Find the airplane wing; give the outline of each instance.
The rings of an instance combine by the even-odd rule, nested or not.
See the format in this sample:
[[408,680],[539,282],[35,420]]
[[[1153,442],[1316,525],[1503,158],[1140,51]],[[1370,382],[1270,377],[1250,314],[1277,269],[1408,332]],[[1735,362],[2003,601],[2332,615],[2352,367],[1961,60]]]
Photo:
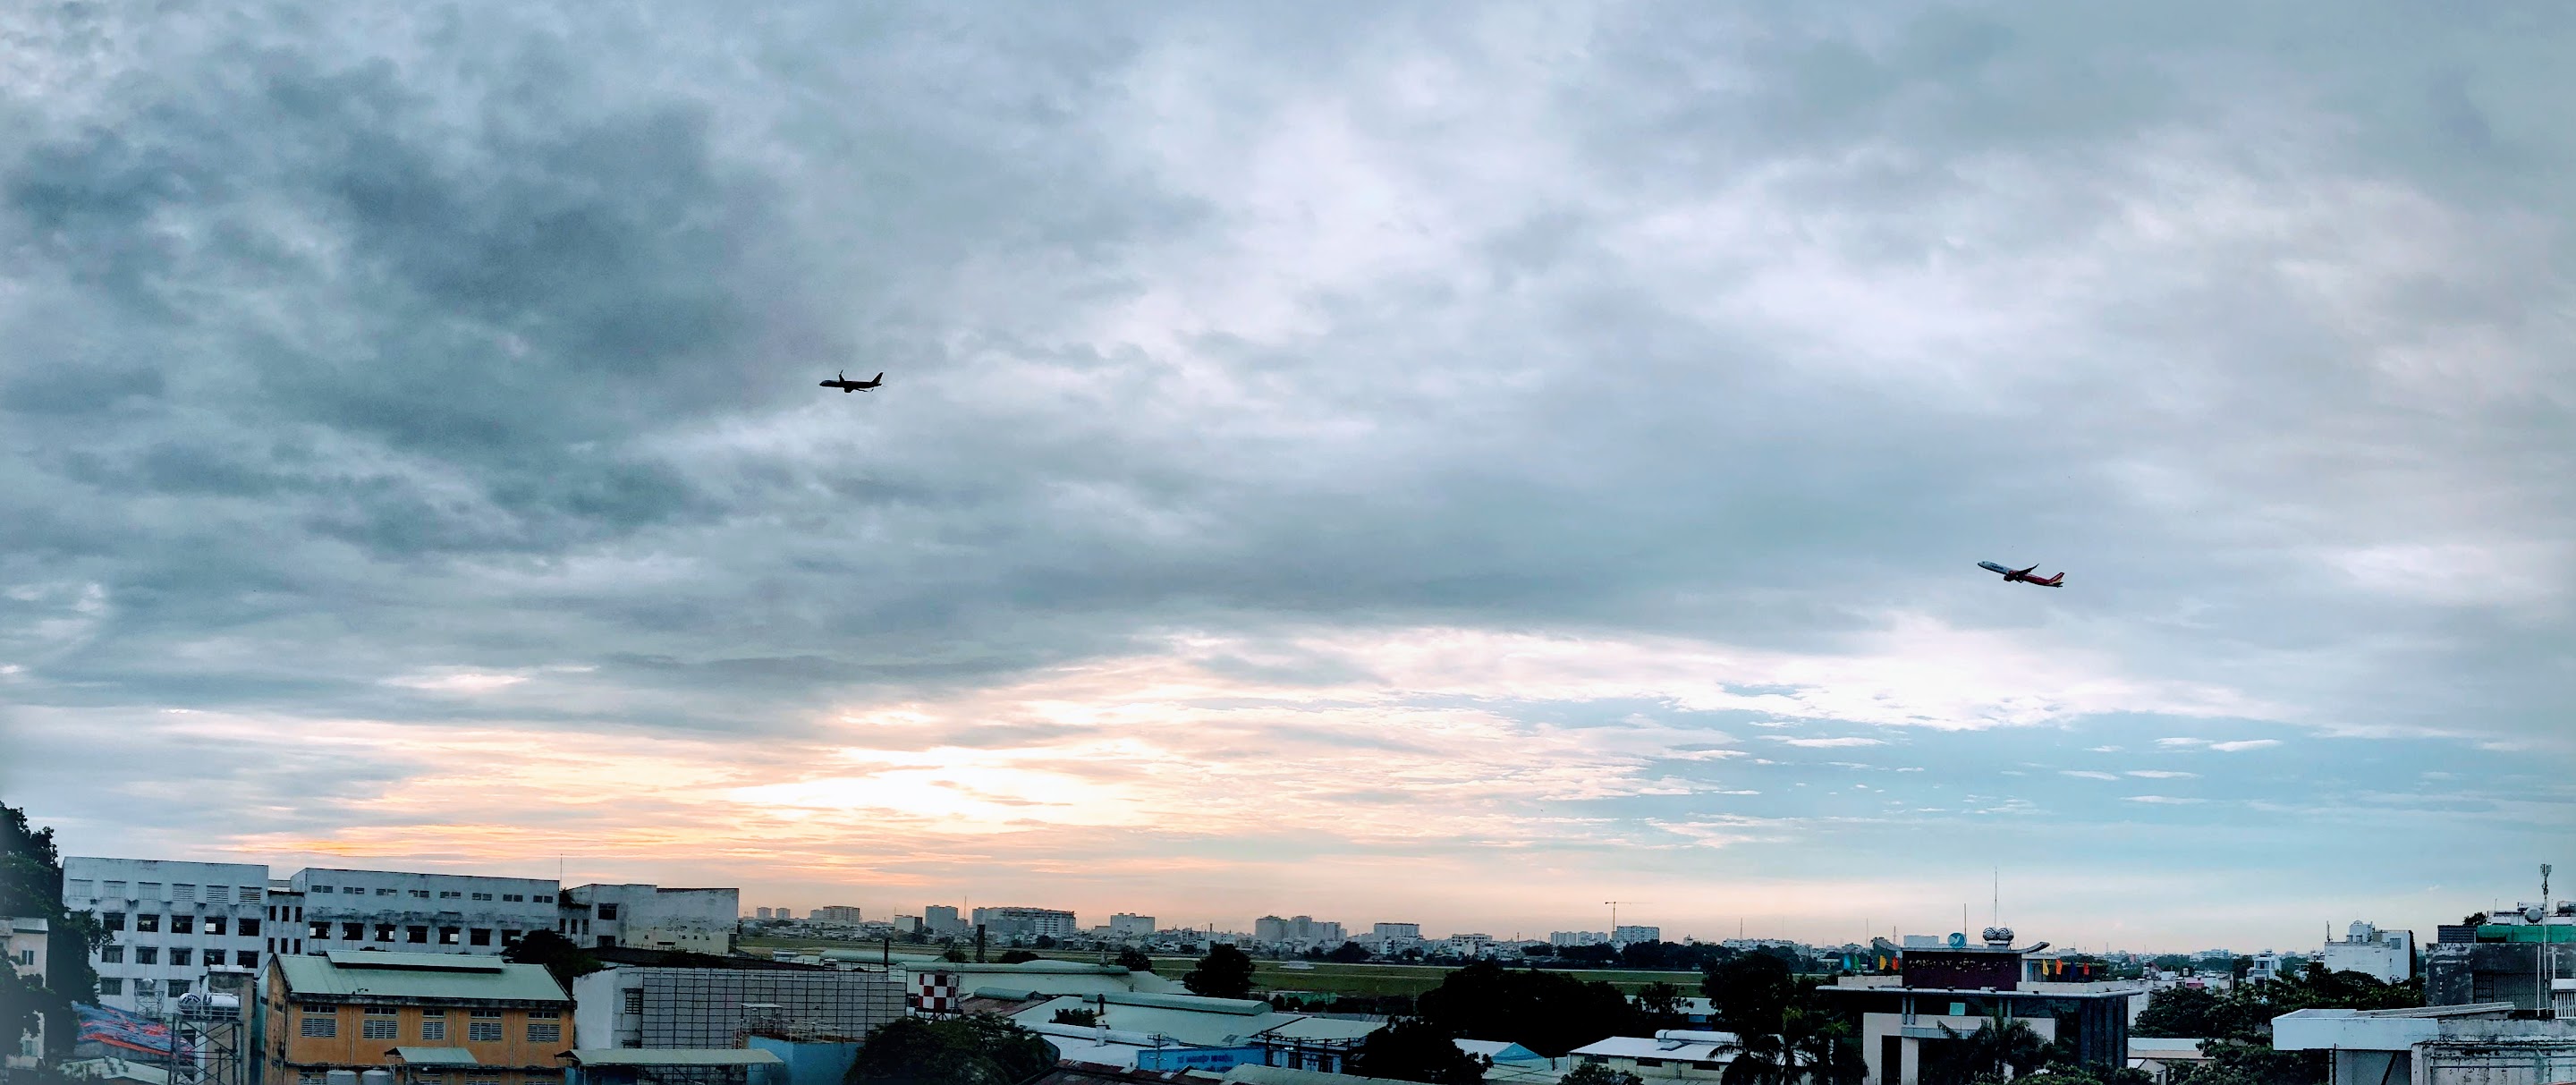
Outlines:
[[2033,566],[2014,571],[2015,575],[2027,576],[2035,571],[2038,566],[2035,563]]

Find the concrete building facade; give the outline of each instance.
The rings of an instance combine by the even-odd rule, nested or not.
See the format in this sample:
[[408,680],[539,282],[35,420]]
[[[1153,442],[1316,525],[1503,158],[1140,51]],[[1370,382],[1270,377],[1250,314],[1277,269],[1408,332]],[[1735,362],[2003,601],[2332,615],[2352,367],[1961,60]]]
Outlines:
[[952,935],[964,933],[969,929],[956,906],[930,905],[925,908],[922,917],[925,928],[931,935]]
[[209,967],[252,970],[265,966],[273,934],[267,916],[268,870],[265,865],[83,857],[64,858],[63,902],[68,909],[97,916],[111,940],[94,951],[92,963],[100,978],[100,1002],[114,1009],[144,1011],[204,988]]
[[736,1047],[749,1030],[760,1028],[863,1038],[871,1029],[906,1014],[903,980],[899,973],[801,969],[616,967],[576,978],[573,986],[576,1022],[585,1047],[680,1049]]
[[1611,942],[1621,945],[1660,942],[1662,937],[1659,926],[1645,925],[1618,925],[1611,933]]
[[2317,959],[2327,971],[2351,971],[2369,975],[2388,983],[2401,983],[2414,977],[2417,947],[2413,932],[2402,930],[2382,930],[2367,921],[2354,921],[2342,939],[2325,942]]
[[863,912],[859,906],[826,906],[809,911],[808,919],[812,921],[848,925],[857,925],[863,921]]
[[1156,932],[1156,919],[1152,916],[1124,913],[1114,913],[1111,918],[1109,928],[1112,936],[1122,938],[1151,938]]
[[594,884],[575,887],[562,892],[561,925],[567,936],[585,945],[688,951],[721,955],[730,953],[740,917],[739,890],[732,888],[663,888],[647,884]]
[[366,949],[425,954],[499,955],[527,933],[544,930],[565,933],[558,906],[558,882],[546,879],[319,868],[307,868],[288,879],[291,890],[303,896],[305,946],[308,953]]
[[2271,1023],[2276,1050],[2331,1050],[2331,1085],[2539,1085],[2576,1080],[2576,1020],[2518,1018],[2511,1002],[2480,1005],[2438,1006],[2388,1010],[2306,1009],[2278,1017]]

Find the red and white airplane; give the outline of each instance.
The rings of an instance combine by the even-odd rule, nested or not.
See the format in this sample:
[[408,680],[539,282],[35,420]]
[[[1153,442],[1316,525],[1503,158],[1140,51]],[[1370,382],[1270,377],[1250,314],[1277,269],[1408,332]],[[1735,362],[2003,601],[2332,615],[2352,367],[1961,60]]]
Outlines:
[[2002,575],[2006,582],[2020,582],[2049,587],[2061,587],[2065,573],[2062,572],[2047,578],[2040,578],[2033,575],[2038,565],[2016,570],[1988,561],[1982,561],[1977,564],[1982,568]]

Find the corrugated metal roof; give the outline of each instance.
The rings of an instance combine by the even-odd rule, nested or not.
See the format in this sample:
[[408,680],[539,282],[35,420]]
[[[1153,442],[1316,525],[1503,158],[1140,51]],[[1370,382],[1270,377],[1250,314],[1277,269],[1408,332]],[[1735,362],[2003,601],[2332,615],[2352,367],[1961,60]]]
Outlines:
[[[1194,1046],[1230,1046],[1296,1019],[1291,1015],[1277,1014],[1258,1002],[1261,1011],[1250,1015],[1228,1006],[1175,1008],[1148,1001],[1152,996],[1109,996],[1104,1007],[1097,997],[1061,996],[1011,1015],[1013,1020],[1024,1025],[1051,1021],[1058,1010],[1087,1008],[1103,1011],[1100,1024],[1116,1030],[1164,1037]],[[1226,1004],[1244,1000],[1190,999],[1194,1002]]]
[[1234,1085],[1408,1085],[1398,1080],[1251,1064],[1235,1066],[1225,1073],[1223,1080]]
[[291,996],[355,1000],[375,998],[456,1001],[492,1000],[570,1003],[570,999],[543,966],[502,962],[497,959],[429,954],[335,952],[323,956],[277,955],[270,957],[283,976]]
[[1336,1040],[1359,1039],[1384,1027],[1386,1022],[1308,1016],[1290,1021],[1261,1033],[1266,1037],[1311,1040]]
[[391,1051],[406,1064],[419,1066],[480,1065],[469,1049],[458,1047],[395,1047]]
[[1704,1062],[1729,1062],[1736,1057],[1740,1049],[1734,1045],[1699,1041],[1665,1040],[1643,1037],[1625,1037],[1613,1036],[1574,1050],[1573,1055],[1629,1059],[1648,1058],[1675,1061]]
[[739,1066],[784,1064],[784,1060],[770,1051],[759,1049],[666,1049],[595,1048],[570,1050],[562,1056],[584,1066],[695,1067]]

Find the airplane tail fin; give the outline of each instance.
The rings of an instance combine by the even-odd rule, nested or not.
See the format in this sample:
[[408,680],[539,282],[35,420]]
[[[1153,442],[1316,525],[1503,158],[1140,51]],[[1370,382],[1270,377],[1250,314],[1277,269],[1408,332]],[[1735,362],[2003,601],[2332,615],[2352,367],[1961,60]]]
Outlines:
[[882,371],[873,378],[872,377],[872,382],[881,382],[884,375],[884,371]]

